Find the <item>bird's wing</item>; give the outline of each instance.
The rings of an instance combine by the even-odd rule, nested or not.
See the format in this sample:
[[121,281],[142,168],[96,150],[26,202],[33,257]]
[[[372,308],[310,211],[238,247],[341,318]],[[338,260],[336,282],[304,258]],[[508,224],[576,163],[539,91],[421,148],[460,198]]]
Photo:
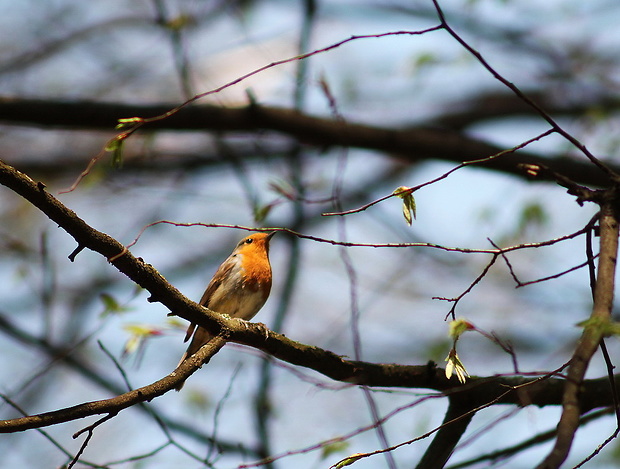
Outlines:
[[[234,258],[231,256],[222,263],[214,275],[211,281],[207,287],[199,303],[204,306],[209,307],[209,303],[210,299],[213,294],[227,277],[235,266]],[[196,327],[196,323],[190,323],[187,330],[184,342],[187,342],[192,336]]]

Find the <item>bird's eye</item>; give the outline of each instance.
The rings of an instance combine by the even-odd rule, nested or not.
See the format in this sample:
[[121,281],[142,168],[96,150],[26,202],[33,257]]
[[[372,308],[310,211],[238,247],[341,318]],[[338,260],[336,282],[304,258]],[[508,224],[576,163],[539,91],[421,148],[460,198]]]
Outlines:
[[248,238],[246,241],[247,244],[251,244],[253,242],[253,238]]

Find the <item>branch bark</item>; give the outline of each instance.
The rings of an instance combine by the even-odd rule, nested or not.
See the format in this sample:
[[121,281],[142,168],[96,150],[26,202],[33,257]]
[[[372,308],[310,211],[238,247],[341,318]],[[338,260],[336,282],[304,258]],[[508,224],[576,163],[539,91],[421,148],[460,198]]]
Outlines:
[[416,469],[442,469],[445,465],[475,414],[472,407],[466,404],[460,399],[456,399],[450,398],[448,408],[441,427],[435,436],[416,467]]
[[562,414],[558,426],[558,433],[555,444],[549,455],[538,465],[538,469],[557,469],[567,457],[571,447],[573,439],[579,423],[579,417],[582,412],[580,408],[580,401],[581,389],[586,371],[591,358],[598,348],[606,332],[606,326],[610,320],[613,306],[619,230],[617,213],[616,208],[618,203],[616,190],[610,189],[606,194],[606,199],[601,208],[600,223],[600,252],[593,307],[590,319],[586,324],[579,342],[571,360],[567,375],[567,379],[562,401]]
[[[83,357],[78,357],[65,347],[55,345],[47,340],[36,336],[25,330],[19,328],[9,321],[8,317],[0,312],[0,330],[10,337],[31,347],[37,349],[51,360],[57,360],[87,380],[113,395],[121,395],[126,391],[126,387],[118,385],[111,380],[104,378],[102,374],[88,363]],[[148,412],[146,406],[138,406],[138,410],[149,414],[155,412],[158,419],[169,429],[189,437],[202,444],[213,444],[227,452],[236,452],[249,457],[259,458],[259,456],[253,448],[241,445],[237,442],[220,438],[216,440],[211,435],[192,425],[162,413],[151,408]]]
[[[0,421],[0,433],[11,433],[58,424],[94,415],[103,414],[114,416],[122,410],[139,403],[149,401],[171,390],[180,381],[179,377],[191,374],[196,366],[196,363],[183,363],[178,369],[178,373],[174,372],[151,384],[109,399],[89,402],[51,412],[7,420]],[[218,335],[194,355],[194,362],[199,359],[206,361],[224,346],[227,340]]]
[[[329,351],[296,342],[282,335],[267,330],[264,325],[221,316],[187,299],[164,279],[152,266],[135,257],[113,238],[91,227],[53,196],[46,192],[44,187],[0,160],[0,183],[11,189],[37,207],[75,239],[79,245],[102,254],[118,270],[151,293],[153,301],[160,302],[177,315],[207,328],[215,334],[226,334],[226,339],[200,352],[207,357],[214,353],[228,340],[252,346],[288,363],[309,368],[338,381],[371,386],[433,389],[451,395],[459,394],[458,398],[469,402],[483,404],[497,400],[497,404],[530,405],[559,405],[562,401],[564,380],[556,378],[540,379],[516,376],[506,377],[472,378],[464,386],[447,379],[444,371],[431,364],[416,366],[371,363],[347,360]],[[202,357],[186,362],[174,372],[152,384],[107,400],[86,403],[53,412],[17,419],[0,421],[0,432],[14,432],[63,422],[97,414],[113,414],[136,403],[150,400],[172,389],[198,369]],[[607,378],[584,382],[579,409],[583,412],[595,408],[609,405],[611,398]]]

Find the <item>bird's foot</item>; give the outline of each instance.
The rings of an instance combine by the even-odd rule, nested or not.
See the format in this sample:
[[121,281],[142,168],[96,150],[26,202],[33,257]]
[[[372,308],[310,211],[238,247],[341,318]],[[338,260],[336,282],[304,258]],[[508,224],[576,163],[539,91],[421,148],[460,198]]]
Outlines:
[[256,325],[258,328],[263,334],[265,338],[265,341],[269,339],[269,333],[270,331],[267,326],[263,323],[256,323]]

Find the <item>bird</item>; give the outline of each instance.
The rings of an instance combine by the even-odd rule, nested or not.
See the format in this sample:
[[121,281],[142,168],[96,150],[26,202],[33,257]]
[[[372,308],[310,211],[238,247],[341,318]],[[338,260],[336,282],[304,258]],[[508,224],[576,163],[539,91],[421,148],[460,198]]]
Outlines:
[[[252,319],[264,305],[268,298],[272,284],[272,272],[269,257],[269,243],[276,231],[254,233],[241,240],[227,259],[217,269],[200,300],[200,304],[215,312],[237,318],[248,320]],[[204,328],[190,322],[184,341],[192,339],[179,365],[198,351],[201,347],[212,339],[213,335]],[[176,387],[177,392],[183,387],[184,381]]]

